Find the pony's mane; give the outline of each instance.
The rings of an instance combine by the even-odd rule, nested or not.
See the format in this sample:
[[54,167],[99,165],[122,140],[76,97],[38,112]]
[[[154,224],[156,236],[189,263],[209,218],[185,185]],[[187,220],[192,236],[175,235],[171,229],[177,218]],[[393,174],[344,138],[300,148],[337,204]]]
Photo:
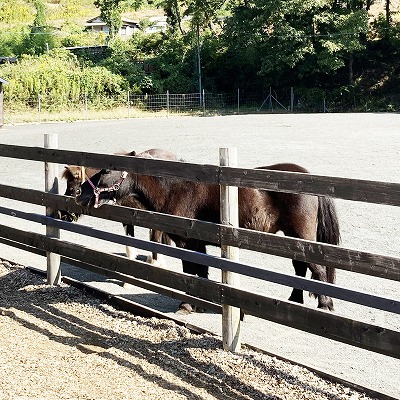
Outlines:
[[130,156],[135,156],[137,155],[135,151],[131,151],[129,152],[125,151],[122,151],[114,153],[115,155]]
[[80,175],[81,167],[76,165],[69,165],[65,167],[61,177],[67,180],[70,180],[75,179],[76,175]]

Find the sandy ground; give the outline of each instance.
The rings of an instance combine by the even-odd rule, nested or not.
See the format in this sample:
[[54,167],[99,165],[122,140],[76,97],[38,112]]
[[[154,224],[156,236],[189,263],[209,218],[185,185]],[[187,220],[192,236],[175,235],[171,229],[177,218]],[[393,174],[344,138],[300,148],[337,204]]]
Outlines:
[[45,276],[31,273],[28,269],[0,261],[0,345],[2,349],[0,356],[0,399],[81,400],[223,400],[227,399],[244,400],[374,400],[369,396],[344,384],[331,382],[306,369],[242,346],[240,353],[233,354],[222,349],[220,338],[208,333],[196,334],[168,319],[139,317],[116,309],[82,290],[63,284],[57,287],[45,285]]
[[[129,150],[141,151],[156,147],[171,150],[189,162],[217,164],[219,147],[237,147],[239,166],[250,167],[281,162],[292,162],[300,164],[316,174],[399,183],[400,171],[400,114],[350,114],[280,115],[253,115],[218,117],[174,117],[166,118],[8,126],[0,130],[0,143],[43,147],[45,133],[58,133],[60,149],[107,153]],[[250,317],[242,325],[243,341],[264,349],[329,372],[345,379],[399,398],[398,378],[400,374],[400,361]],[[400,219],[400,208],[339,200],[336,201],[341,225],[342,246],[399,257]],[[42,163],[2,158],[0,162],[0,183],[42,190],[44,189],[44,168]],[[338,270],[337,284],[399,300],[399,283]],[[335,312],[340,315],[400,331],[400,316],[335,300]],[[136,301],[151,305],[164,312],[174,314],[178,302],[141,290],[127,290],[117,287],[117,292],[131,297]],[[294,273],[289,260],[243,251],[240,261],[261,267],[288,273]],[[242,277],[241,286],[285,300],[289,296],[290,288]],[[0,257],[24,264],[44,268],[45,260],[0,244]],[[220,334],[220,316],[208,313],[180,317],[193,324],[205,327]],[[83,217],[81,223],[123,234],[123,230],[120,224]],[[0,214],[0,222],[28,230],[44,232],[44,228]],[[63,238],[104,250],[104,242],[63,232]],[[42,212],[42,208],[2,199],[2,205],[28,211]],[[106,244],[111,252],[121,253],[125,250],[120,245]],[[168,259],[168,268],[181,270],[178,260]],[[211,278],[219,280],[219,271],[211,270]],[[147,230],[139,230],[139,237],[147,238]],[[307,305],[316,306],[315,300],[307,299]]]

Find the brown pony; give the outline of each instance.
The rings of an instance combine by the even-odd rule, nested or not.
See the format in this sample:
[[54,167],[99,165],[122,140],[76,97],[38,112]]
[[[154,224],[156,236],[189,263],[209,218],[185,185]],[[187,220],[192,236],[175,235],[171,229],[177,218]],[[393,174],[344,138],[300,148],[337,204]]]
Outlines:
[[[247,188],[239,188],[239,225],[244,228],[273,233],[281,231],[287,236],[337,245],[340,241],[339,226],[334,204],[332,198],[301,194],[294,194]],[[123,172],[124,179],[118,191],[111,193],[117,204],[121,204],[133,195],[151,210],[164,213],[212,222],[220,224],[220,190],[218,185],[210,185],[202,183],[150,176]],[[76,198],[76,202],[82,206],[89,207],[95,204],[94,188],[108,188],[121,179],[121,171],[102,170],[91,177],[91,182],[87,181],[81,185],[81,193]],[[325,282],[335,283],[335,268],[322,266],[297,260],[292,260],[296,275],[304,277],[309,268],[313,279]],[[207,242],[178,236],[174,234],[168,234],[178,247],[206,253]],[[183,260],[183,272],[208,278],[208,266],[201,265]],[[309,172],[302,167],[294,164],[285,163],[261,167],[261,169],[278,170],[305,173]],[[333,303],[330,297],[318,293],[318,308],[333,310]],[[294,288],[289,299],[303,304],[303,290]],[[99,205],[110,201],[110,192],[101,192],[97,200]],[[190,305],[182,304],[183,309],[191,309]]]
[[[64,168],[64,170],[61,177],[67,181],[66,190],[64,195],[69,196],[76,196],[77,192],[80,188],[80,184],[101,170],[97,169],[74,165],[69,165]],[[160,159],[178,161],[177,155],[167,150],[161,149],[150,149],[138,154],[133,151],[129,153],[116,153],[121,155]],[[150,230],[150,240],[159,243],[168,244],[172,243],[170,238],[162,232],[157,230]],[[64,210],[59,210],[60,219],[70,222],[77,221],[81,215]],[[137,200],[133,195],[132,197],[125,199],[121,204],[125,206],[130,207],[145,209],[144,205]],[[137,250],[129,246],[126,246],[126,254],[128,258],[133,259],[137,257]],[[154,252],[147,258],[147,262],[158,263],[162,262],[160,255]],[[129,236],[134,236],[134,225],[124,225],[125,233]]]

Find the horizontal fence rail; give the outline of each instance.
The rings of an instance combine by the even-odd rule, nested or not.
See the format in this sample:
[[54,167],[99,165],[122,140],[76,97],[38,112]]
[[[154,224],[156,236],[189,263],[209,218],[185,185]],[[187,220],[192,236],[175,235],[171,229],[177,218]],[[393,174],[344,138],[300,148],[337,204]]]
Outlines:
[[[23,212],[10,209],[4,207],[0,207],[0,213],[11,215],[15,217],[40,223],[47,226],[52,226],[80,234],[93,236],[99,239],[135,247],[150,251],[156,251],[169,256],[201,264],[251,277],[268,281],[290,287],[294,287],[314,293],[322,293],[339,299],[382,310],[400,314],[400,301],[357,291],[326,283],[258,268],[254,267],[250,265],[232,261],[222,258],[187,250],[150,242],[126,236],[105,232],[97,229],[53,219],[42,215]],[[4,237],[12,233],[7,227],[0,225],[0,235]]]
[[113,255],[66,241],[62,241],[39,234],[6,227],[0,225],[2,236],[6,233],[9,239],[34,247],[74,259],[78,253],[80,261],[98,266],[97,272],[109,277],[120,279],[131,284],[131,276],[189,293],[213,303],[220,304],[224,302],[242,309],[247,313],[288,326],[331,339],[394,357],[400,358],[400,349],[398,345],[400,338],[400,333],[392,330],[342,317],[316,309],[309,308],[289,302],[278,300],[232,287],[224,284],[186,274],[171,271],[136,260],[130,260],[122,256]]
[[210,165],[202,165],[190,163],[184,163],[184,169],[181,162],[141,158],[137,157],[48,149],[37,147],[30,147],[1,144],[0,149],[0,156],[46,162],[80,165],[117,170],[125,170],[143,174],[201,182],[244,187],[250,187],[280,192],[301,193],[333,197],[356,201],[400,206],[400,184],[396,183],[360,180],[345,178],[322,176],[304,173],[269,170],[222,167]]
[[[90,209],[89,215],[127,224],[137,225],[147,228],[152,228],[168,232],[173,232],[182,236],[196,239],[205,240],[216,245],[223,243],[245,249],[262,252],[287,258],[294,258],[301,261],[306,261],[373,276],[400,281],[400,258],[376,254],[299,239],[278,236],[274,234],[248,230],[243,228],[233,228],[223,225],[131,208],[120,206],[105,205],[98,209]],[[28,202],[39,205],[47,206],[79,213],[83,210],[76,205],[73,198],[29,189],[23,189],[0,184],[0,196]],[[148,246],[157,246],[153,243]]]

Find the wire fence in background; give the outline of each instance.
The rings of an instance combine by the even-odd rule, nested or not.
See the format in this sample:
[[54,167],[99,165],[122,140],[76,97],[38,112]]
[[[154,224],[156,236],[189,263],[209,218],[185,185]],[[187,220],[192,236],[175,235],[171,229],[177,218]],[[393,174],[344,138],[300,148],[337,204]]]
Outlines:
[[271,89],[263,95],[256,95],[245,90],[239,89],[233,93],[218,94],[205,92],[200,93],[178,94],[167,93],[138,95],[127,92],[116,97],[104,96],[90,96],[84,95],[76,102],[72,103],[66,98],[54,98],[45,94],[39,95],[35,98],[17,102],[8,101],[5,95],[4,114],[5,123],[30,122],[41,122],[59,120],[77,120],[111,118],[131,118],[150,113],[165,116],[172,114],[196,114],[201,115],[226,114],[267,113],[311,113],[368,111],[368,101],[358,101],[356,95],[349,93],[326,94],[318,90],[297,90],[293,88]]

